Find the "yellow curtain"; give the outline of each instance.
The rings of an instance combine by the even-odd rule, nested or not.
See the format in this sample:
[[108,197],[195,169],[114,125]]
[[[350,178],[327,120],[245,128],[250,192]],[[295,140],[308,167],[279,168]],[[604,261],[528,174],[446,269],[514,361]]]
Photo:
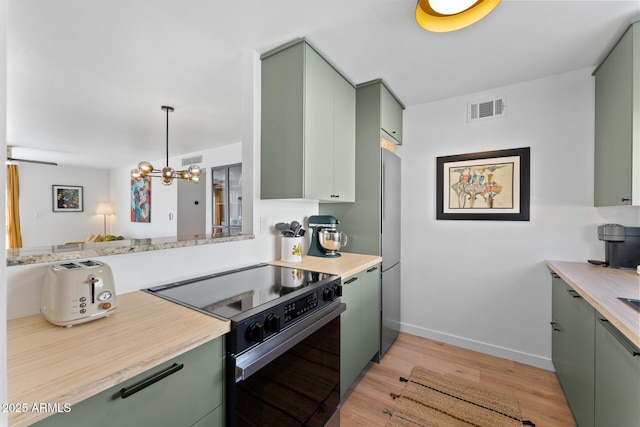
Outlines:
[[13,165],[7,165],[7,191],[6,195],[7,211],[7,231],[9,248],[22,248],[22,240],[20,223],[19,200],[19,184],[18,169],[17,165],[11,164]]

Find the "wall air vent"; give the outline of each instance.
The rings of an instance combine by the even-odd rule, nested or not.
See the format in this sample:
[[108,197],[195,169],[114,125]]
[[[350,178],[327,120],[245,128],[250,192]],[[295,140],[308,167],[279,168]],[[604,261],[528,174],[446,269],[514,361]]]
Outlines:
[[506,114],[506,100],[504,96],[496,99],[476,102],[471,102],[467,104],[467,120],[469,123],[487,119],[504,117]]
[[199,155],[191,157],[182,159],[182,166],[187,166],[194,165],[200,163],[202,163],[203,157],[202,159],[202,155]]

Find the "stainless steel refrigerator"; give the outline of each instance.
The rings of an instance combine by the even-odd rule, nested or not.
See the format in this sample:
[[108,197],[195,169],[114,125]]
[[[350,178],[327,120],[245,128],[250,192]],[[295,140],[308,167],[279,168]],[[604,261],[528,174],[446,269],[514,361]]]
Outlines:
[[381,356],[387,352],[397,337],[400,329],[401,258],[401,158],[386,150],[382,149],[381,194],[381,236],[380,240],[382,261],[381,294],[381,309],[382,313],[381,328]]

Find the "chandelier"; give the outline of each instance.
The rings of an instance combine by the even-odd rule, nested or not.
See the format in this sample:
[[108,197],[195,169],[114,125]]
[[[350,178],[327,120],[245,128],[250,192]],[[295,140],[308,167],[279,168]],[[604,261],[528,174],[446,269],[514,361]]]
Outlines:
[[165,185],[170,185],[175,178],[180,179],[184,179],[192,183],[198,183],[200,178],[200,168],[196,165],[192,165],[186,170],[176,170],[169,166],[169,143],[168,132],[169,112],[173,112],[175,108],[168,106],[161,106],[161,109],[166,112],[166,166],[161,169],[155,169],[152,164],[146,161],[143,161],[138,164],[138,168],[131,171],[131,178],[136,181],[139,181],[144,178],[149,177],[157,177],[162,178],[162,183]]

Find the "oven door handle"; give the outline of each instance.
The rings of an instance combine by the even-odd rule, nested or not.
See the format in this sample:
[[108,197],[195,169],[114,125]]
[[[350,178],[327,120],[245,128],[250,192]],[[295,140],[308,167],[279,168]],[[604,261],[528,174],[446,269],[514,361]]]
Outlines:
[[346,304],[336,300],[337,304],[333,304],[312,314],[266,341],[252,349],[238,356],[229,356],[235,359],[235,383],[239,382],[248,378],[260,369],[320,329],[333,320],[346,310]]

